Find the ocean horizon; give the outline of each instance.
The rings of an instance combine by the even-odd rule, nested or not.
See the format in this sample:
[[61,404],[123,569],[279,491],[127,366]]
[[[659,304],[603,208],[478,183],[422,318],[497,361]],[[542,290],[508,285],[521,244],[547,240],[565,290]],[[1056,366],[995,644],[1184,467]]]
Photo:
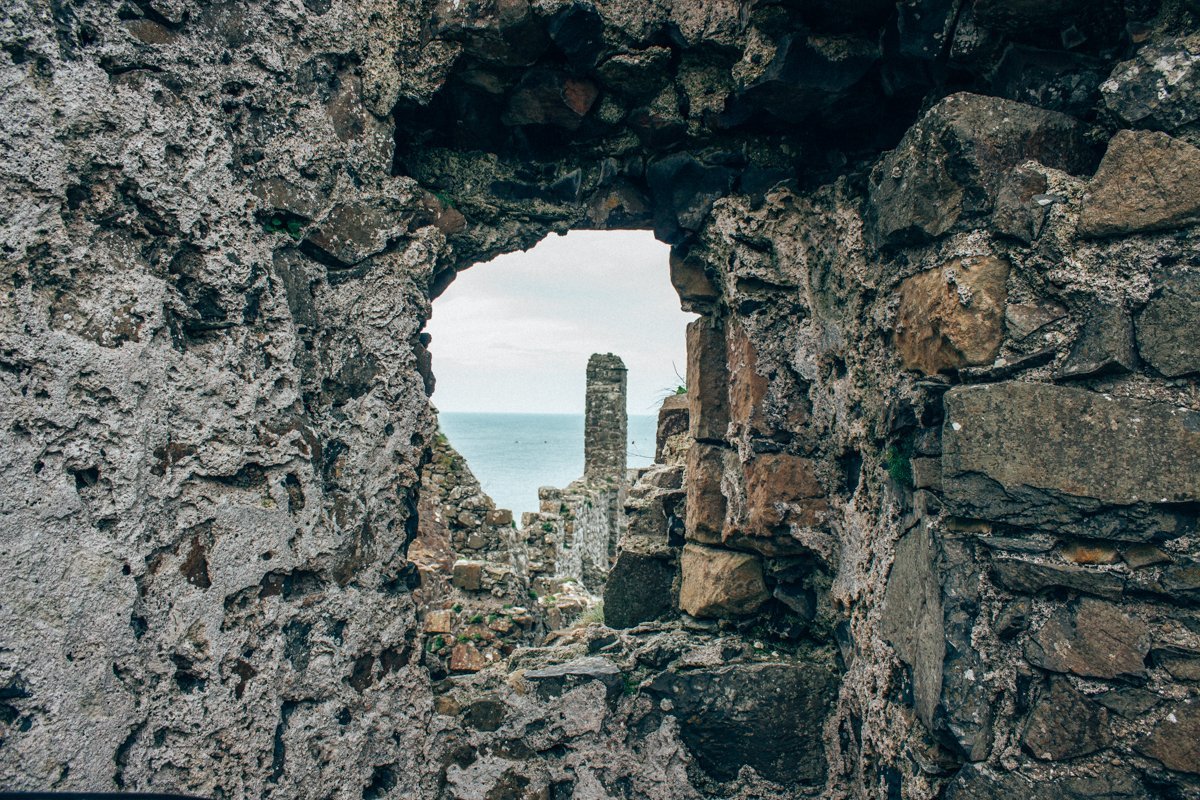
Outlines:
[[[538,511],[537,489],[544,486],[563,487],[582,476],[584,467],[584,414],[491,413],[485,412],[440,412],[440,427],[452,446],[463,456],[484,490],[495,502],[497,507],[511,509],[517,521],[524,512]],[[628,420],[627,460],[630,468],[653,464],[657,423],[657,415],[629,415]]]

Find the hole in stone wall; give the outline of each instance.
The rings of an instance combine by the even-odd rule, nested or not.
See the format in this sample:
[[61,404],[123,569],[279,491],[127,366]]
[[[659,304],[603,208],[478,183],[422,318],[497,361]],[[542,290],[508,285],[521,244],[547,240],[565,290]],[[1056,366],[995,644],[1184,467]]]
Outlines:
[[685,378],[685,325],[695,316],[681,311],[679,299],[668,278],[668,248],[647,231],[574,231],[562,236],[550,236],[526,252],[506,254],[463,272],[435,302],[427,329],[437,386],[432,398],[444,432],[499,508],[510,508],[518,522],[522,513],[538,510],[538,486],[564,487],[584,474],[585,373],[592,353],[611,353],[622,359],[628,371],[628,467],[648,466],[654,459],[656,414],[664,398],[682,389]]

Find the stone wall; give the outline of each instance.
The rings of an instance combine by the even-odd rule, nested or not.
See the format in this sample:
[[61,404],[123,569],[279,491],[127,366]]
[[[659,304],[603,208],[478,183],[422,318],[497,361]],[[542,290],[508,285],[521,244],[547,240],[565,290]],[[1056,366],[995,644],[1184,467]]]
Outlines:
[[[15,789],[116,789],[281,797],[514,797],[1197,798],[1197,373],[1198,21],[1192,0],[881,0],[861,3],[651,2],[261,2],[16,0],[0,11],[0,200],[0,383],[0,782]],[[462,268],[572,227],[650,227],[673,247],[668,276],[699,320],[689,331],[690,438],[684,474],[667,464],[633,498],[684,514],[677,619],[644,620],[628,630],[583,626],[480,672],[443,678],[427,654],[424,585],[408,547],[421,528],[421,476],[434,451],[433,375],[422,327],[431,301]]]

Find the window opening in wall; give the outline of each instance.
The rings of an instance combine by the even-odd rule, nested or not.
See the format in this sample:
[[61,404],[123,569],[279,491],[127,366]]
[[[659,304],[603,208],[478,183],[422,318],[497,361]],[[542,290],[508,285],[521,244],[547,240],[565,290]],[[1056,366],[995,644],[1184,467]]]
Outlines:
[[584,474],[585,375],[591,354],[614,354],[627,367],[628,427],[627,463],[630,468],[649,465],[654,459],[656,414],[665,396],[684,390],[685,326],[695,316],[680,310],[679,299],[668,278],[669,248],[647,231],[573,231],[563,236],[551,235],[528,251],[503,255],[464,271],[433,304],[433,315],[427,327],[437,384],[433,397],[443,433],[466,460],[482,486],[500,508],[510,508],[519,522],[522,513],[538,510],[538,486],[564,487]]

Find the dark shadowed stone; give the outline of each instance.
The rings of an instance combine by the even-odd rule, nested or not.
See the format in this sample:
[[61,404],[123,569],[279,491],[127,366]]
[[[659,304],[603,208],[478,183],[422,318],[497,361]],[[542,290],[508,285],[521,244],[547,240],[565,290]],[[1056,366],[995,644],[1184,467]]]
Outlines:
[[1051,774],[1023,773],[994,771],[982,765],[966,764],[946,788],[942,796],[943,800],[1151,800],[1152,796],[1134,774],[1119,766],[1105,766],[1099,774],[1064,775],[1060,768]]
[[826,769],[823,724],[833,707],[838,681],[834,668],[825,659],[790,663],[766,663],[663,673],[654,679],[647,693],[671,700],[671,712],[681,721],[681,736],[705,773],[721,781],[735,779],[742,765],[749,765],[762,776],[785,785],[822,783]]
[[992,91],[1001,96],[1035,106],[1076,116],[1082,116],[1091,111],[1099,96],[1099,86],[1107,75],[1109,62],[1084,54],[1058,50],[1046,50],[1018,45],[1009,45],[997,66],[992,83]]
[[506,66],[521,66],[532,64],[545,49],[549,43],[540,23],[525,0],[509,0],[495,4],[482,0],[443,0],[434,11],[432,25],[441,36],[462,43],[465,52],[483,61]]
[[1193,603],[1200,602],[1200,562],[1188,560],[1166,566],[1156,570],[1137,571],[1129,578],[1129,589],[1161,596],[1179,603]]
[[878,244],[901,244],[942,236],[962,218],[992,212],[997,193],[1009,169],[1029,159],[1070,172],[1080,172],[1087,163],[1080,125],[1068,116],[1001,99],[960,93],[940,101],[907,133],[897,149],[885,155],[872,172],[870,190],[870,230]]
[[1171,131],[1200,119],[1200,35],[1194,34],[1187,37],[1162,40],[1141,49],[1133,59],[1119,63],[1101,89],[1106,107],[1130,126]]
[[1200,372],[1200,273],[1174,274],[1163,281],[1161,287],[1137,317],[1137,337],[1138,349],[1144,359],[1166,377],[1175,377]]
[[507,126],[548,125],[572,131],[579,127],[598,97],[598,90],[593,82],[548,69],[528,71],[513,92],[501,121]]
[[880,53],[878,42],[840,37],[805,36],[799,33],[787,33],[777,42],[772,60],[758,77],[739,94],[735,101],[736,106],[758,109],[789,122],[796,122],[812,116],[858,82],[878,60]]
[[1171,508],[1157,505],[1200,501],[1200,413],[1171,406],[1037,383],[1008,382],[952,389],[944,395],[946,418],[943,429],[943,483],[947,510],[959,516],[1046,529],[1091,538],[1144,541],[1151,537],[1179,535],[1194,526],[1194,520]]
[[1027,719],[1021,742],[1025,749],[1036,758],[1043,760],[1063,760],[1090,754],[1106,747],[1112,742],[1107,710],[1091,701],[1074,689],[1068,681],[1054,676]]
[[1124,613],[1110,603],[1084,598],[1077,602],[1058,608],[1026,644],[1025,655],[1033,665],[1055,672],[1067,672],[1086,677],[1111,679],[1121,676],[1138,676],[1145,672],[1144,660],[1149,651],[1149,629],[1143,622]]
[[996,231],[1028,244],[1032,243],[1040,233],[1045,219],[1048,205],[1038,201],[1046,195],[1048,186],[1045,174],[1019,166],[1010,171],[998,190],[995,208],[992,218],[992,226]]
[[1082,328],[1066,362],[1057,375],[1062,378],[1081,378],[1104,374],[1123,374],[1132,371],[1137,364],[1133,344],[1133,328],[1130,316],[1122,307],[1113,304],[1098,302],[1084,316]]
[[1111,711],[1125,717],[1132,719],[1137,719],[1156,706],[1163,698],[1155,693],[1139,688],[1131,687],[1108,691],[1095,697],[1096,701]]
[[701,441],[724,442],[729,422],[728,387],[729,383],[726,359],[726,348],[723,324],[708,317],[700,317],[687,325],[687,396],[689,403],[691,437]]
[[1200,221],[1200,149],[1159,132],[1141,131],[1119,131],[1111,141],[1099,168],[1089,183],[1080,216],[1079,231],[1081,236],[1098,237],[1178,228]]
[[630,628],[642,622],[654,620],[671,614],[674,606],[672,588],[675,572],[674,565],[666,558],[623,549],[608,576],[604,590],[604,622],[611,628]]
[[1168,769],[1200,775],[1200,702],[1194,701],[1173,704],[1155,725],[1150,734],[1136,745],[1136,749],[1143,754],[1159,761]]
[[539,696],[546,698],[559,696],[576,687],[594,681],[598,681],[605,685],[607,696],[611,699],[619,695],[623,691],[624,683],[620,670],[609,660],[599,657],[582,657],[566,663],[533,670],[528,670],[523,673],[524,680],[535,682]]
[[670,279],[672,284],[679,296],[684,309],[696,311],[708,307],[719,298],[720,292],[706,272],[705,265],[701,259],[694,257],[689,258],[683,253],[679,252],[680,248],[672,248],[669,261]]
[[1035,594],[1052,589],[1066,588],[1110,599],[1119,599],[1125,590],[1125,576],[1119,573],[1103,571],[1073,565],[1043,564],[1012,559],[999,559],[992,564],[992,575],[997,583],[1013,592]]
[[899,540],[884,597],[880,634],[894,647],[899,658],[912,668],[913,694],[917,715],[930,731],[972,760],[985,759],[990,751],[993,694],[982,679],[986,670],[970,641],[978,612],[979,574],[969,551],[958,541],[938,541],[923,524]]
[[729,167],[703,164],[689,153],[679,153],[654,161],[647,169],[647,183],[655,203],[655,234],[662,240],[674,245],[684,238],[683,231],[698,231],[707,218],[715,201],[729,192],[736,174]]

